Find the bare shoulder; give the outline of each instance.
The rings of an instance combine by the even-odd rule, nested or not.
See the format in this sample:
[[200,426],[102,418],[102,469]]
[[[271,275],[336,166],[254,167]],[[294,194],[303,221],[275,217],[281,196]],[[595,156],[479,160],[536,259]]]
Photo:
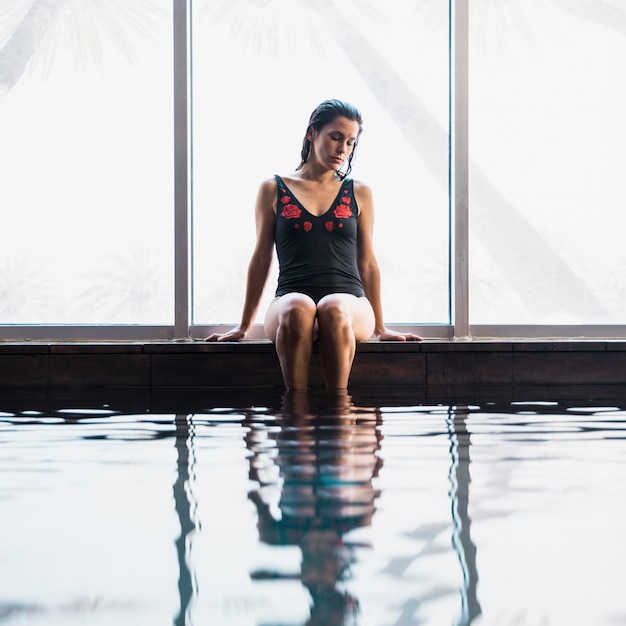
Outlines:
[[257,209],[270,210],[274,212],[276,207],[277,189],[277,180],[273,177],[262,181],[258,188],[257,197]]
[[359,213],[365,210],[367,211],[371,211],[373,207],[373,196],[371,188],[366,184],[361,181],[355,180],[353,181],[354,189],[354,193],[357,204],[359,207]]
[[277,182],[275,178],[271,177],[261,182],[259,186],[259,194],[264,196],[274,194],[277,192]]

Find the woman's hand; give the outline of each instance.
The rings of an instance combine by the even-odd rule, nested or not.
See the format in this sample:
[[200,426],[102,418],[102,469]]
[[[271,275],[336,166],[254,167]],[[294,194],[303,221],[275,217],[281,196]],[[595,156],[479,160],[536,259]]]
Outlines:
[[422,337],[412,333],[402,333],[391,330],[385,328],[380,332],[374,334],[381,341],[398,341],[402,342],[407,341],[423,341]]
[[204,342],[238,342],[244,339],[247,333],[238,326],[230,331],[225,333],[215,333],[205,338]]

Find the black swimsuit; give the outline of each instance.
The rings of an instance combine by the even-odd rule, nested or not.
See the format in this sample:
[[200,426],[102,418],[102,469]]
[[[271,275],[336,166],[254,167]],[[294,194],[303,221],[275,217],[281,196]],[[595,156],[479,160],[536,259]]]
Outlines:
[[365,296],[357,265],[357,253],[358,209],[354,195],[352,179],[345,179],[331,207],[321,216],[312,215],[297,199],[277,174],[278,199],[274,232],[274,236],[279,264],[279,275],[276,297],[295,292],[307,294],[317,303],[323,297],[331,293],[347,293],[360,297]]

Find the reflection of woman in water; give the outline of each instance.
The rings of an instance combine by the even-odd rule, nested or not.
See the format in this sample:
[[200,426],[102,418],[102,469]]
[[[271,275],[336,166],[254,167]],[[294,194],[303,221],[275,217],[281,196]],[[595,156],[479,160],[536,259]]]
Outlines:
[[[268,432],[264,424],[252,424],[246,441],[253,454],[251,460],[251,477],[261,485],[249,495],[258,510],[260,540],[273,545],[299,545],[302,551],[300,579],[310,593],[313,603],[309,625],[339,626],[358,611],[357,601],[341,588],[353,562],[355,545],[344,536],[351,530],[370,525],[378,494],[372,486],[372,480],[378,473],[381,461],[377,455],[381,437],[378,428],[379,414],[357,414],[346,393],[325,397],[319,406],[311,407],[305,394],[287,392],[284,398],[283,411],[278,417],[279,432]],[[275,457],[269,458],[267,443],[269,436],[275,440]]]

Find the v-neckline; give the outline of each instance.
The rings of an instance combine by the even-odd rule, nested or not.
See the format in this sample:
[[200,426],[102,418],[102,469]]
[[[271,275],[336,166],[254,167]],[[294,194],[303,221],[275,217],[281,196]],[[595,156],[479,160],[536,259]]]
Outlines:
[[290,195],[293,200],[310,216],[317,219],[321,218],[327,215],[333,208],[337,203],[341,195],[344,190],[344,180],[339,188],[338,192],[335,196],[328,209],[319,215],[314,214],[310,211],[309,211],[288,186],[282,177],[279,177],[281,182],[285,189]]

